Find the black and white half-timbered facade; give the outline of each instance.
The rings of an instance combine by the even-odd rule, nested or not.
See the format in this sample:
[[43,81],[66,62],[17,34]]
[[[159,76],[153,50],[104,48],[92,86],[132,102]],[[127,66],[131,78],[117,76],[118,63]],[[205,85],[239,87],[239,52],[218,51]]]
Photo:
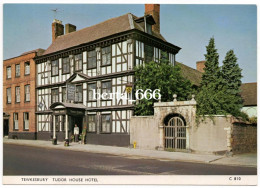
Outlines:
[[37,138],[48,140],[54,138],[60,140],[69,139],[73,131],[74,124],[78,125],[81,133],[85,126],[87,130],[86,143],[95,144],[125,146],[130,145],[130,138],[129,134],[130,126],[129,121],[133,113],[134,103],[125,97],[121,98],[115,97],[114,93],[121,93],[130,98],[134,97],[133,93],[127,93],[126,86],[134,85],[134,67],[153,60],[159,61],[162,51],[167,52],[170,61],[174,66],[175,60],[175,55],[179,52],[180,48],[166,41],[157,30],[152,28],[160,18],[154,18],[153,13],[148,13],[142,17],[137,17],[129,13],[119,17],[110,19],[99,24],[76,31],[68,28],[74,26],[70,24],[65,25],[67,33],[63,34],[62,30],[63,26],[61,22],[56,20],[52,23],[53,35],[53,42],[43,55],[36,58],[37,68],[37,83],[36,92],[37,108],[36,112],[37,124]]

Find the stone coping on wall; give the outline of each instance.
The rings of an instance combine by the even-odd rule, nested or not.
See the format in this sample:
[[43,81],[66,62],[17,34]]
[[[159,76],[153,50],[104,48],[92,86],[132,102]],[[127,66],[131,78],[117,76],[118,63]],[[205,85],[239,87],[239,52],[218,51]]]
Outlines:
[[148,116],[131,116],[131,118],[153,118],[154,116],[155,115],[152,115]]
[[160,102],[154,103],[154,107],[166,107],[181,106],[195,106],[197,104],[195,100],[190,100],[192,101],[180,101],[164,102]]

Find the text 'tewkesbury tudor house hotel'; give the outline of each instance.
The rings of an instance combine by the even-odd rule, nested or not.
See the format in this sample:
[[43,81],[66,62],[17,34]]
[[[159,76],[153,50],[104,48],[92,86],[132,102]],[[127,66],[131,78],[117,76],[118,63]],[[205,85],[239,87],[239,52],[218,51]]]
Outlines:
[[[63,140],[69,138],[71,134],[75,123],[78,123],[81,133],[83,125],[87,125],[87,143],[109,145],[128,146],[130,141],[129,128],[130,127],[129,120],[133,113],[133,104],[128,100],[115,98],[109,100],[95,99],[93,95],[93,88],[98,94],[107,93],[126,93],[126,86],[134,83],[134,72],[133,67],[153,60],[158,62],[162,51],[167,52],[169,60],[174,66],[175,60],[175,56],[181,48],[166,41],[160,33],[160,5],[145,5],[145,16],[138,17],[130,13],[114,18],[108,20],[93,26],[76,31],[76,26],[69,24],[65,24],[65,35],[63,23],[58,20],[54,20],[52,24],[52,43],[43,54],[34,58],[36,65],[35,71],[36,83],[35,122],[37,127],[30,133],[35,134],[36,139],[50,140],[55,129],[58,140]],[[23,131],[10,128],[11,135],[15,135],[19,136]],[[189,73],[188,77],[193,75],[200,72],[193,69],[193,73]],[[10,126],[23,127],[13,121]],[[18,115],[16,122],[23,123],[18,121]],[[30,122],[35,120],[30,118]],[[194,76],[193,80],[197,80]]]

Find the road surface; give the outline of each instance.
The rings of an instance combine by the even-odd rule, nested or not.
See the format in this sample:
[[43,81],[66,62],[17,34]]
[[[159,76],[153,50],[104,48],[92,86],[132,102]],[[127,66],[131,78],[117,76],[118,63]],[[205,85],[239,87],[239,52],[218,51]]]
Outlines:
[[3,175],[256,175],[257,169],[253,167],[249,167],[229,166],[197,163],[172,161],[168,160],[154,159],[147,159],[143,157],[139,157],[119,156],[108,154],[93,153],[76,151],[70,151],[37,147],[16,145],[12,144],[3,144]]

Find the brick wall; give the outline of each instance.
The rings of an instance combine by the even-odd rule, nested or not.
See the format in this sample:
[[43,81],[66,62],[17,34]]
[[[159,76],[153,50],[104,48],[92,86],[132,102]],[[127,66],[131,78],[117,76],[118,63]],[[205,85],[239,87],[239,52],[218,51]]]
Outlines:
[[235,154],[239,153],[256,152],[257,150],[257,126],[252,125],[240,124],[237,123],[233,125],[233,129],[231,137],[232,139],[232,143],[231,141],[232,147],[232,152]]
[[[22,138],[26,138],[29,134],[28,138],[33,138],[29,133],[36,133],[36,123],[35,116],[36,102],[35,83],[36,85],[35,68],[35,63],[33,59],[37,53],[35,52],[23,55],[13,58],[5,60],[3,66],[3,111],[10,115],[9,120],[9,131],[10,135],[16,134],[18,135],[22,135],[21,139]],[[29,130],[24,130],[24,112],[29,112]],[[30,84],[30,102],[25,102],[25,90],[24,86]],[[16,104],[15,97],[15,87],[20,86],[20,102]],[[18,119],[19,129],[14,131],[14,119],[13,114],[18,112]],[[30,74],[25,76],[25,62],[30,61]],[[7,104],[7,94],[6,89],[11,87],[11,104]],[[15,78],[15,65],[20,63],[20,76]],[[11,79],[7,79],[6,71],[8,66],[11,66]]]

